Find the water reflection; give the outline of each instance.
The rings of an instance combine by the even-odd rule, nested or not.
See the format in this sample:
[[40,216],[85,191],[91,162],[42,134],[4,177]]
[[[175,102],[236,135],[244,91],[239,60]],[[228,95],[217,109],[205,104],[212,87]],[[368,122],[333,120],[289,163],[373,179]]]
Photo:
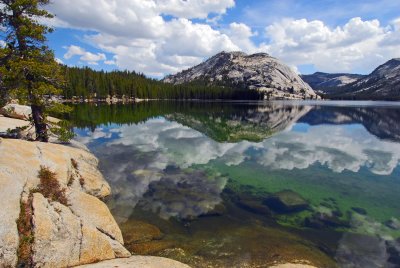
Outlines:
[[[96,128],[92,131],[81,132],[77,139],[89,145],[99,139],[102,145],[113,149],[115,145],[131,146],[133,151],[148,152],[157,152],[157,160],[149,162],[163,170],[168,163],[183,168],[206,163],[218,159],[228,165],[238,165],[249,159],[272,169],[304,169],[316,163],[325,165],[335,172],[347,170],[358,172],[363,166],[375,174],[390,175],[398,165],[400,157],[400,144],[392,142],[400,137],[399,125],[394,122],[396,116],[400,117],[400,109],[382,108],[369,108],[290,106],[274,103],[269,106],[241,106],[241,110],[233,105],[226,113],[224,105],[219,111],[187,112],[173,112],[154,119],[148,119],[145,123],[116,125]],[[366,116],[355,116],[361,113]]]
[[[126,222],[142,210],[162,220],[192,221],[203,215],[223,215],[219,220],[234,230],[239,226],[242,233],[263,237],[269,228],[283,228],[282,246],[294,245],[292,249],[306,253],[309,247],[318,254],[314,262],[330,267],[321,255],[327,254],[342,267],[396,267],[399,263],[399,248],[400,226],[395,224],[400,217],[399,188],[400,134],[400,107],[384,107],[366,106],[344,107],[282,102],[264,103],[183,103],[152,102],[125,106],[99,106],[95,108],[85,105],[77,106],[72,117],[77,126],[77,139],[86,144],[99,159],[102,171],[114,190],[109,205],[118,222]],[[269,213],[269,208],[263,200],[287,188],[308,202],[307,210],[289,214]],[[203,225],[196,227],[201,234],[199,240],[214,239],[209,231],[211,219],[202,219]],[[222,225],[216,232],[224,233],[225,249],[230,247],[229,241],[247,240],[243,236],[227,237]],[[259,247],[271,248],[271,244],[257,241]],[[266,211],[259,220],[253,211]],[[261,249],[249,249],[250,257]],[[247,211],[243,212],[243,207],[253,206]],[[90,121],[86,118],[91,108]],[[223,254],[217,249],[211,249],[219,254]],[[335,237],[332,241],[323,237]]]

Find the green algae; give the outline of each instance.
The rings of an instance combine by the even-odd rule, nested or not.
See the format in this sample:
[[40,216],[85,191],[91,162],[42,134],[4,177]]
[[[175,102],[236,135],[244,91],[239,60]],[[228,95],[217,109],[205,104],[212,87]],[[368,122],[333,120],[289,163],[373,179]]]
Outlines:
[[[266,196],[287,189],[295,191],[308,201],[313,208],[322,207],[329,209],[327,200],[333,200],[336,207],[342,214],[339,218],[343,220],[350,220],[351,214],[358,214],[351,209],[354,207],[359,207],[365,209],[369,218],[378,222],[383,223],[395,215],[400,215],[400,203],[397,201],[400,194],[399,182],[393,177],[378,177],[362,170],[358,173],[348,172],[340,173],[335,173],[320,165],[315,165],[305,170],[268,170],[253,163],[247,162],[238,166],[227,166],[216,161],[211,167],[230,177],[227,187],[239,193],[245,191],[250,192],[255,196]],[[276,216],[278,222],[283,225],[295,227],[302,227],[305,218],[311,216],[312,211],[304,211],[302,212]],[[400,232],[396,231],[390,230],[389,233],[398,237]],[[383,184],[381,180],[386,180]]]

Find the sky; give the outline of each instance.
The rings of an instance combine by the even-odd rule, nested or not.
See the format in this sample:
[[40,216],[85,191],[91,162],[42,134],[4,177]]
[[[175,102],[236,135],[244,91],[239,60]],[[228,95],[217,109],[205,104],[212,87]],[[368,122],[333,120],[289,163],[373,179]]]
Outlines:
[[248,53],[265,52],[279,59],[300,73],[307,74],[317,71],[330,72],[345,72],[367,74],[373,71],[376,67],[390,59],[400,57],[400,1],[394,0],[312,0],[121,0],[55,0],[45,8],[57,16],[46,23],[54,27],[55,31],[48,36],[49,44],[59,61],[70,66],[87,66],[99,70],[132,70],[156,78],[161,78],[198,64],[217,53],[223,51],[242,51]]

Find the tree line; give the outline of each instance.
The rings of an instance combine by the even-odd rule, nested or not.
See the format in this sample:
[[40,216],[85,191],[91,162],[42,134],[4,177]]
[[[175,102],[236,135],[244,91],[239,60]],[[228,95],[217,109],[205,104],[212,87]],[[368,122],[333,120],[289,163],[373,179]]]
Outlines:
[[109,72],[103,71],[97,71],[87,67],[83,68],[62,66],[67,82],[63,92],[63,96],[68,99],[74,98],[83,99],[93,98],[104,99],[110,96],[145,99],[246,99],[263,99],[264,95],[255,90],[249,90],[245,88],[223,85],[212,85],[201,79],[193,82],[180,85],[175,85],[163,82],[155,79],[148,78],[143,74],[132,71],[113,71]]

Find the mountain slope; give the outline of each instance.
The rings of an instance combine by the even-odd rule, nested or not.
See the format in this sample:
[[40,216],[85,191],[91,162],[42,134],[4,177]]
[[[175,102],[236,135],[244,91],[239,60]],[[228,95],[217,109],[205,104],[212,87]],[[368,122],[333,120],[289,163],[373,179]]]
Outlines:
[[306,83],[289,67],[278,60],[265,53],[260,53],[249,55],[242,52],[222,52],[212,57],[206,61],[198,65],[174,75],[167,76],[163,81],[167,83],[178,84],[182,84],[200,81],[206,82],[209,85],[220,85],[235,88],[251,89],[265,92],[266,96],[273,98],[291,98],[295,99],[306,98],[316,98],[317,96],[311,87]]
[[390,60],[377,68],[369,75],[353,83],[343,87],[338,90],[331,95],[331,97],[336,98],[359,99],[388,100],[400,100],[400,58],[396,58]]
[[318,72],[308,75],[301,75],[301,78],[311,86],[316,92],[324,94],[328,94],[334,92],[339,88],[349,84],[353,83],[362,78],[366,77],[366,75],[355,74],[339,73],[331,74],[329,73]]

